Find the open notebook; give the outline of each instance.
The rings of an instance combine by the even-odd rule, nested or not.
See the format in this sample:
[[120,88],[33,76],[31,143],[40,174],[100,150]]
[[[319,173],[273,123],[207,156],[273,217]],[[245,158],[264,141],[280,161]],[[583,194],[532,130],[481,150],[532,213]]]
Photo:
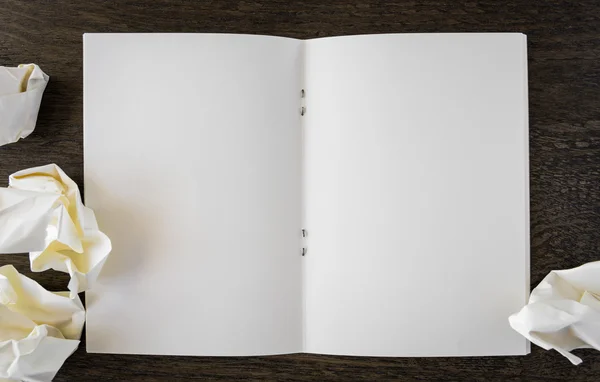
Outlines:
[[85,202],[96,211],[100,226],[112,240],[114,249],[95,288],[86,294],[88,352],[229,356],[302,352],[374,356],[455,356],[527,354],[528,342],[508,326],[508,316],[526,304],[529,288],[528,135],[526,39],[523,34],[401,34],[352,36],[303,40],[265,36],[214,34],[85,34],[84,39],[84,102]]

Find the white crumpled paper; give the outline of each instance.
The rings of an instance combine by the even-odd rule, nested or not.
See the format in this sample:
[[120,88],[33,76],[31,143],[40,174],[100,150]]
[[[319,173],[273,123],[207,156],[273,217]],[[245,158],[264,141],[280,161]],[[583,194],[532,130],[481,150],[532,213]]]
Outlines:
[[574,364],[578,364],[582,362],[580,358],[570,353],[571,350],[581,348],[594,348],[600,351],[600,261],[589,263],[573,269],[553,271],[548,274],[532,292],[528,304],[519,312],[509,317],[509,321],[512,328],[537,345],[547,350],[555,349]]
[[0,66],[0,146],[6,144],[14,142],[29,135],[34,130],[43,93],[48,82],[49,78],[36,64],[28,64],[13,68]]
[[69,273],[71,277],[68,288],[71,292],[71,297],[75,298],[79,292],[89,289],[95,281],[111,249],[111,243],[108,237],[99,230],[93,211],[83,205],[78,187],[58,166],[52,164],[16,172],[9,177],[9,188],[0,188],[0,253],[14,253],[29,252],[31,268],[35,273],[50,269]]
[[68,292],[53,293],[46,290],[36,282],[23,275],[19,274],[12,265],[0,267],[0,379],[22,381],[51,381],[64,362],[77,348],[85,319],[84,308],[78,296],[71,298]]

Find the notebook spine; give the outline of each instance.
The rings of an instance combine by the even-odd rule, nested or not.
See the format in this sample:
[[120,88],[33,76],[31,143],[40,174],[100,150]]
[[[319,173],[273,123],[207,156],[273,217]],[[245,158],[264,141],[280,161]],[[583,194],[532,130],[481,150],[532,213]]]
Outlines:
[[[306,94],[305,89],[301,89],[300,94],[300,115],[303,116],[306,114],[306,103],[305,105]],[[304,257],[307,253],[307,249],[306,240],[307,233],[306,229],[302,229],[301,231],[302,243],[301,255]]]

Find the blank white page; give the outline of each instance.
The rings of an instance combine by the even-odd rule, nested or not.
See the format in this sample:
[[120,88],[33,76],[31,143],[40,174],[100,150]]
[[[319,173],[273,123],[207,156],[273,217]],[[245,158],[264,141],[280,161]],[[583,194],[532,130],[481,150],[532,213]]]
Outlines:
[[302,44],[299,40],[261,36],[177,34],[85,34],[84,39],[84,125],[85,202],[95,210],[100,227],[112,240],[114,249],[93,289],[87,293],[87,351],[92,352],[186,355],[256,355],[302,351],[302,320],[300,234],[301,143],[299,103]]
[[305,260],[305,300],[306,352],[382,356],[463,356],[527,354],[528,342],[509,327],[508,316],[525,305],[529,290],[528,149],[526,37],[520,34],[451,34],[332,37],[306,42],[306,100],[304,182],[308,250]]

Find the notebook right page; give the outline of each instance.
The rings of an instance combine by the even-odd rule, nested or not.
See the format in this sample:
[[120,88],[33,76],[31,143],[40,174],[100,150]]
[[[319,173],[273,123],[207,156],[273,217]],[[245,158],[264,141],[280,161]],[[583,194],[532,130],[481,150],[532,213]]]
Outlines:
[[372,356],[470,356],[527,354],[529,343],[509,327],[508,316],[526,304],[529,288],[529,227],[527,75],[526,38],[521,34],[410,34],[338,37],[312,40],[306,43],[306,92],[304,181],[305,217],[308,250],[304,259],[305,345],[306,352]]

